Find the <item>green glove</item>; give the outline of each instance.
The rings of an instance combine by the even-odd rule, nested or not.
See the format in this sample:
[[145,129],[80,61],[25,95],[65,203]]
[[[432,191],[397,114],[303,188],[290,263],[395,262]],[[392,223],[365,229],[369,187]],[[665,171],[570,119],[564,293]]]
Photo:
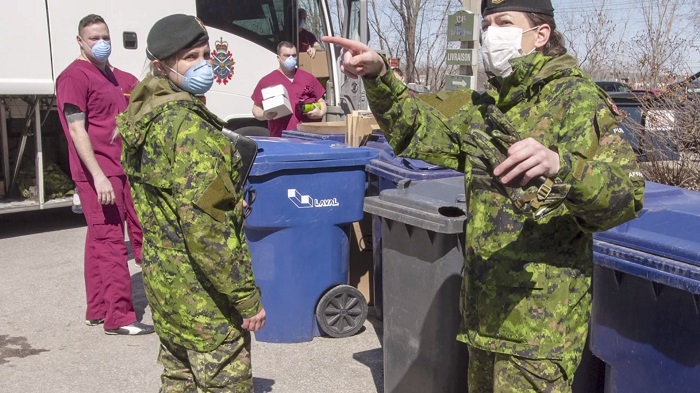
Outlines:
[[[512,144],[521,140],[518,132],[506,116],[494,105],[488,105],[486,112],[491,130],[490,134],[480,130],[473,130],[469,133],[471,138],[478,147],[480,154],[470,158],[471,163],[477,168],[476,161],[486,168],[486,172],[493,176],[493,169],[505,160],[508,156],[508,150]],[[548,179],[540,175],[523,188],[503,185],[502,191],[513,203],[517,211],[538,218],[543,216],[559,207],[568,193],[570,186],[562,183],[559,179]],[[501,184],[497,180],[495,184]]]

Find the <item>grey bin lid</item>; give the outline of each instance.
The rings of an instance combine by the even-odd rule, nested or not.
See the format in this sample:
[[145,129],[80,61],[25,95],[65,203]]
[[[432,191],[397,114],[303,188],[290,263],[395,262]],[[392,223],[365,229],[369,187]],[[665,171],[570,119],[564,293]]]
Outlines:
[[379,196],[365,198],[364,207],[365,212],[391,220],[398,221],[419,228],[439,233],[454,234],[463,232],[466,218],[466,210],[465,185],[463,176],[422,181],[413,181],[407,180],[399,182],[397,189],[390,189],[382,191]]

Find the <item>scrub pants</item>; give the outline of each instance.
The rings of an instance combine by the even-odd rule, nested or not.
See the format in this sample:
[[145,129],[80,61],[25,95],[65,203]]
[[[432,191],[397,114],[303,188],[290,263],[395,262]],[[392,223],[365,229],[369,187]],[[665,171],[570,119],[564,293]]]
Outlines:
[[127,232],[131,246],[134,258],[137,264],[141,264],[142,260],[142,245],[143,235],[141,226],[136,213],[131,192],[131,188],[127,180],[124,187],[125,201]]
[[[127,263],[128,253],[124,237],[125,223],[127,216],[127,203],[133,211],[133,205],[126,176],[108,176],[115,193],[115,203],[111,205],[103,205],[99,204],[94,186],[91,182],[83,181],[76,182],[81,203],[87,223],[87,231],[85,249],[84,271],[87,303],[86,319],[105,319],[104,329],[115,329],[132,323],[136,321],[132,300],[131,278]],[[138,248],[139,255],[141,241],[139,235]],[[139,225],[137,233],[141,234]]]

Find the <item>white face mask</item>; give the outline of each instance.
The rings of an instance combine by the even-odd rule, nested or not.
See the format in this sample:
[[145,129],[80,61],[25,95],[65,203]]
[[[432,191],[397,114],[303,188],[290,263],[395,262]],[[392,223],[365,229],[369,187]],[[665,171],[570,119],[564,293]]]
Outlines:
[[522,35],[526,32],[533,30],[539,27],[539,25],[524,31],[520,28],[514,27],[509,27],[489,26],[486,31],[482,33],[482,52],[483,60],[486,72],[501,77],[508,77],[512,72],[512,67],[509,61],[511,59],[523,56],[533,52],[534,48],[527,54],[523,53],[521,45],[522,39]]

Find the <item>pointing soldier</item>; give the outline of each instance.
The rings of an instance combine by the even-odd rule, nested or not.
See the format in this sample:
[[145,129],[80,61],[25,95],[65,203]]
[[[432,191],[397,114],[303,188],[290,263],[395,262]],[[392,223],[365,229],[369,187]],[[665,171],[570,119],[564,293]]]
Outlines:
[[405,86],[393,75],[385,59],[361,43],[334,37],[323,37],[323,41],[343,46],[342,68],[348,75],[363,78],[372,111],[389,142],[398,153],[464,172],[468,201],[467,254],[461,300],[462,324],[458,339],[469,344],[469,392],[569,392],[586,340],[591,307],[592,233],[608,229],[635,217],[642,207],[644,186],[632,150],[617,129],[620,118],[607,96],[577,67],[577,60],[566,54],[563,37],[557,29],[550,0],[482,0],[482,46],[485,69],[497,93],[479,93],[469,90],[412,97]]

